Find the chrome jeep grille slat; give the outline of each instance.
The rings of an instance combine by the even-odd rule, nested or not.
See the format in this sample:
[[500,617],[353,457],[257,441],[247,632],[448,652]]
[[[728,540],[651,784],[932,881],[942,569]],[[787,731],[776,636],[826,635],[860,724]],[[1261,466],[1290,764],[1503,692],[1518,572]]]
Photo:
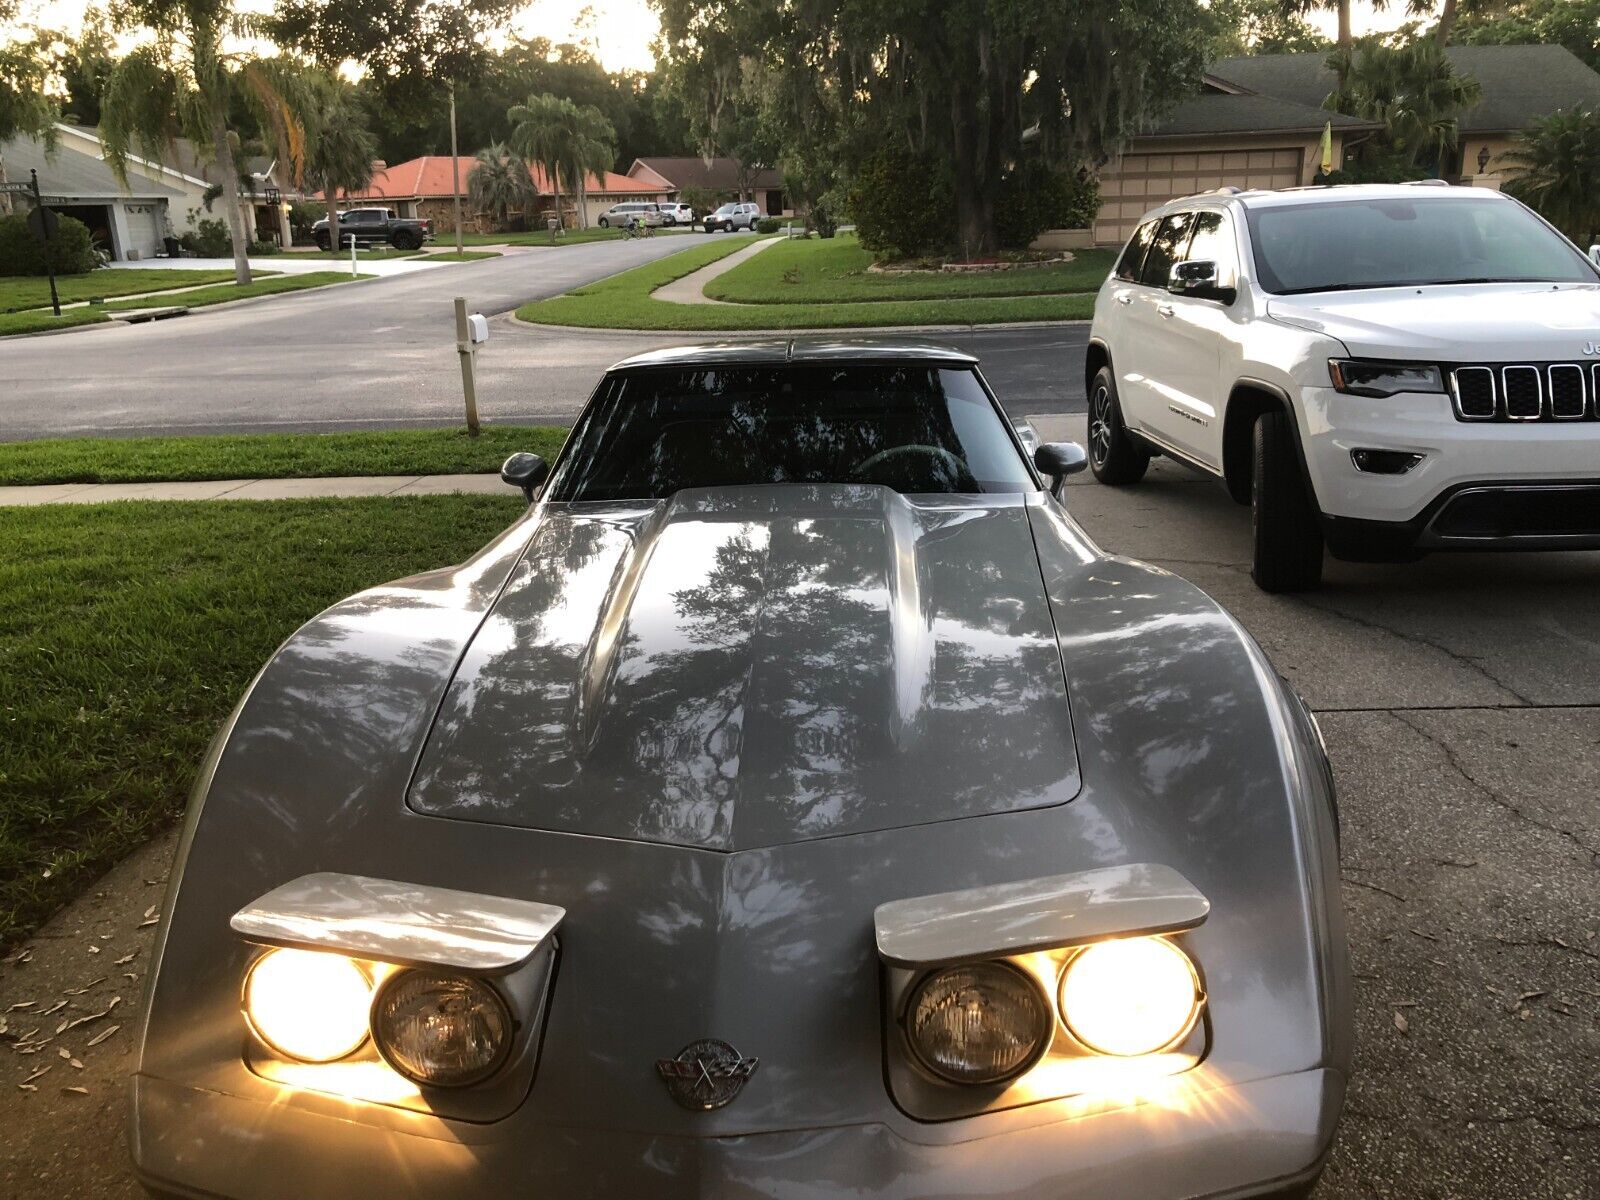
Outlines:
[[1584,370],[1576,364],[1557,364],[1547,367],[1547,377],[1551,414],[1555,419],[1562,420],[1582,419],[1586,412],[1586,402]]
[[1457,420],[1509,422],[1600,421],[1600,363],[1540,362],[1447,365],[1444,370]]
[[1501,377],[1505,414],[1511,420],[1537,420],[1542,415],[1543,403],[1542,373],[1536,367],[1524,365],[1502,367]]

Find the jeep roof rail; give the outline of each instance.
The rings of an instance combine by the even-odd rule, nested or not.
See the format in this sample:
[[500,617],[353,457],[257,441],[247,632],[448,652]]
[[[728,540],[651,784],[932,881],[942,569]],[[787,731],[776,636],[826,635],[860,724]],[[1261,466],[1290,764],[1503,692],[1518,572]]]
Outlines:
[[1436,178],[1417,180],[1401,181],[1402,185],[1407,186],[1425,186],[1448,187],[1454,186],[1447,180]]

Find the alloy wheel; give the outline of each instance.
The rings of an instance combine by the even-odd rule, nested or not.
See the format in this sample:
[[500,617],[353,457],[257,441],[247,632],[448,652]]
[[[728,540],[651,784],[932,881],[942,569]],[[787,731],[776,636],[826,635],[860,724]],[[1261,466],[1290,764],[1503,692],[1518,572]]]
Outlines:
[[1104,464],[1109,456],[1111,441],[1111,398],[1107,387],[1101,386],[1096,389],[1091,399],[1090,408],[1090,449],[1096,464]]

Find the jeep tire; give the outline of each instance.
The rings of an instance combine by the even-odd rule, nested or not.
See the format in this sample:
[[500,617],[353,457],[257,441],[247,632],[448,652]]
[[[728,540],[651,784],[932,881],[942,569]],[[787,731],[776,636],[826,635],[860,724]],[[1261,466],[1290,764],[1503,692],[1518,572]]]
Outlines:
[[1099,482],[1116,487],[1136,483],[1144,476],[1150,461],[1150,452],[1134,441],[1127,431],[1121,413],[1114,374],[1109,366],[1101,368],[1092,381],[1089,391],[1089,456],[1091,469]]
[[1322,533],[1296,453],[1294,428],[1286,412],[1274,409],[1258,416],[1253,432],[1252,484],[1253,578],[1259,588],[1272,594],[1313,589],[1321,582],[1324,549]]

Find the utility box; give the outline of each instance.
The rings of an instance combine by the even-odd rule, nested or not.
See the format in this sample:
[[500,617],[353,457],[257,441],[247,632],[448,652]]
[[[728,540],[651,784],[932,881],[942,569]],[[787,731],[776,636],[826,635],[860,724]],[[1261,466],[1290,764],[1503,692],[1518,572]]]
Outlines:
[[489,330],[486,317],[480,313],[468,314],[467,321],[468,341],[474,345],[486,343],[489,336]]

